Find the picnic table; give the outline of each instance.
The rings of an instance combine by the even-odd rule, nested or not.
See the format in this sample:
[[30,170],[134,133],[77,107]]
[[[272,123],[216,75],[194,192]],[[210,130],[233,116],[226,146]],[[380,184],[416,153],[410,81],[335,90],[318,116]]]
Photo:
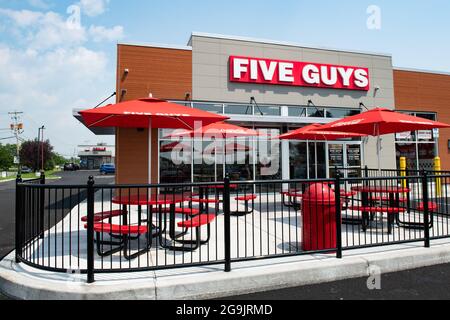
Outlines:
[[[398,222],[400,213],[406,212],[406,208],[400,206],[401,200],[400,195],[410,192],[410,189],[402,186],[385,186],[375,185],[371,186],[362,186],[352,187],[350,190],[361,193],[361,206],[349,206],[348,209],[354,211],[358,211],[362,213],[362,219],[346,218],[346,223],[355,223],[362,224],[362,228],[365,233],[366,229],[370,223],[369,214],[372,214],[372,219],[374,214],[379,213],[387,213],[388,217],[388,233],[392,233],[392,226],[396,220]],[[387,200],[389,204],[386,206],[377,206],[370,202],[376,199]],[[382,197],[383,194],[388,194],[387,198]],[[381,196],[377,196],[373,197],[373,194]]]

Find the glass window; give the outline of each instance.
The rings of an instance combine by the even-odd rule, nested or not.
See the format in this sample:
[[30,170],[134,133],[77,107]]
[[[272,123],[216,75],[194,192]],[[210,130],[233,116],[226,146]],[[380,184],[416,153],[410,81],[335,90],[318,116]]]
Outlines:
[[313,142],[309,142],[309,179],[313,179],[326,178],[326,174],[325,143]]
[[396,145],[397,165],[399,168],[399,163],[400,157],[405,157],[407,161],[407,169],[413,170],[417,170],[418,166],[417,165],[417,152],[416,154],[417,148],[417,144],[415,143],[397,143]]
[[193,106],[195,108],[202,110],[219,114],[222,114],[223,112],[223,105],[221,104],[200,103],[194,103]]
[[249,105],[239,104],[227,104],[229,105],[225,105],[225,113],[228,114],[247,115],[252,115],[253,113],[253,106]]
[[288,110],[288,116],[293,117],[306,117],[307,115],[306,108],[304,107],[289,107]]
[[403,142],[412,141],[416,141],[416,132],[402,132],[404,133],[399,133],[395,134],[396,140],[396,141]]
[[325,116],[325,110],[322,108],[313,108],[309,107],[307,108],[308,116],[309,117],[324,118]]
[[160,143],[160,183],[187,183],[191,182],[191,159],[192,151],[190,142],[162,141]]
[[[399,157],[406,157],[407,161],[407,168],[415,170],[424,169],[432,169],[434,157],[439,153],[437,153],[436,142],[437,138],[433,130],[421,130],[413,132],[408,132],[396,134],[397,165],[399,165]],[[430,120],[436,121],[437,118],[436,113],[426,112],[412,112],[400,111],[402,113]]]
[[254,109],[254,113],[255,115],[270,116],[280,116],[281,114],[281,107],[279,106],[262,106],[256,107],[255,105]]
[[434,170],[435,147],[435,143],[421,143],[423,144],[419,144],[418,152],[419,164],[419,170]]
[[306,142],[289,142],[289,151],[290,157],[289,161],[290,171],[290,179],[308,179],[307,172],[307,146]]
[[355,115],[360,114],[360,110],[358,109],[338,108],[327,108],[326,110],[326,114],[327,118],[343,118]]
[[[239,139],[232,141],[227,141],[225,150],[226,152],[226,172],[229,176],[232,181],[246,181],[253,180],[253,156],[252,158],[253,150],[253,142],[249,139]],[[220,151],[223,153],[223,146]]]
[[256,129],[263,134],[256,139],[257,144],[256,175],[256,180],[272,180],[281,179],[281,145],[278,140],[273,140],[269,137],[274,137],[280,135],[280,129],[274,129],[270,128],[268,129]]
[[[194,160],[193,168],[193,172],[194,182],[216,182],[216,168],[216,153],[213,151],[214,147],[214,142],[208,141],[194,141],[194,153],[193,162]],[[211,150],[205,153],[204,150]]]

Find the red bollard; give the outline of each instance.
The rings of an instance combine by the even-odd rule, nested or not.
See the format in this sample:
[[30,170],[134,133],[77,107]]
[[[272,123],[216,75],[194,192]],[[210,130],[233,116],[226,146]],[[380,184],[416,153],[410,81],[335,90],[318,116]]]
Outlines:
[[332,249],[336,249],[336,205],[335,192],[331,190],[328,185],[321,183],[317,183],[311,185],[303,194],[303,201],[302,206],[303,210],[302,215],[303,223],[302,228],[303,240],[302,247],[304,251],[311,251]]

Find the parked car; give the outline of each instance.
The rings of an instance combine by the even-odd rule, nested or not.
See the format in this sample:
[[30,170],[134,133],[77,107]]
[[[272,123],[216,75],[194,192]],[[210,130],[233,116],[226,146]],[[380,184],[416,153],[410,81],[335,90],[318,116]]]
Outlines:
[[63,168],[65,172],[66,171],[75,171],[80,170],[80,166],[78,164],[72,163],[65,163]]
[[31,173],[33,172],[32,169],[26,166],[22,166],[21,169],[21,173]]
[[102,164],[100,168],[100,173],[103,174],[115,174],[115,164],[111,163],[105,163],[107,164]]

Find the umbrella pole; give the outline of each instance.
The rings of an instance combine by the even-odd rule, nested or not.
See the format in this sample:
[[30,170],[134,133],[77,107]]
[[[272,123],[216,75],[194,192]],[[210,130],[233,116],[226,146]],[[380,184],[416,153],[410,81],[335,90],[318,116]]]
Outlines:
[[381,175],[381,142],[379,126],[379,124],[377,124],[377,150],[378,166],[378,170],[380,177]]
[[318,171],[317,164],[318,166],[317,151],[317,141],[316,139],[314,144],[315,152],[315,179],[318,179]]
[[148,146],[149,150],[148,153],[149,157],[149,161],[148,170],[149,170],[148,177],[148,183],[151,184],[152,184],[152,120],[150,116],[149,121],[149,141]]

